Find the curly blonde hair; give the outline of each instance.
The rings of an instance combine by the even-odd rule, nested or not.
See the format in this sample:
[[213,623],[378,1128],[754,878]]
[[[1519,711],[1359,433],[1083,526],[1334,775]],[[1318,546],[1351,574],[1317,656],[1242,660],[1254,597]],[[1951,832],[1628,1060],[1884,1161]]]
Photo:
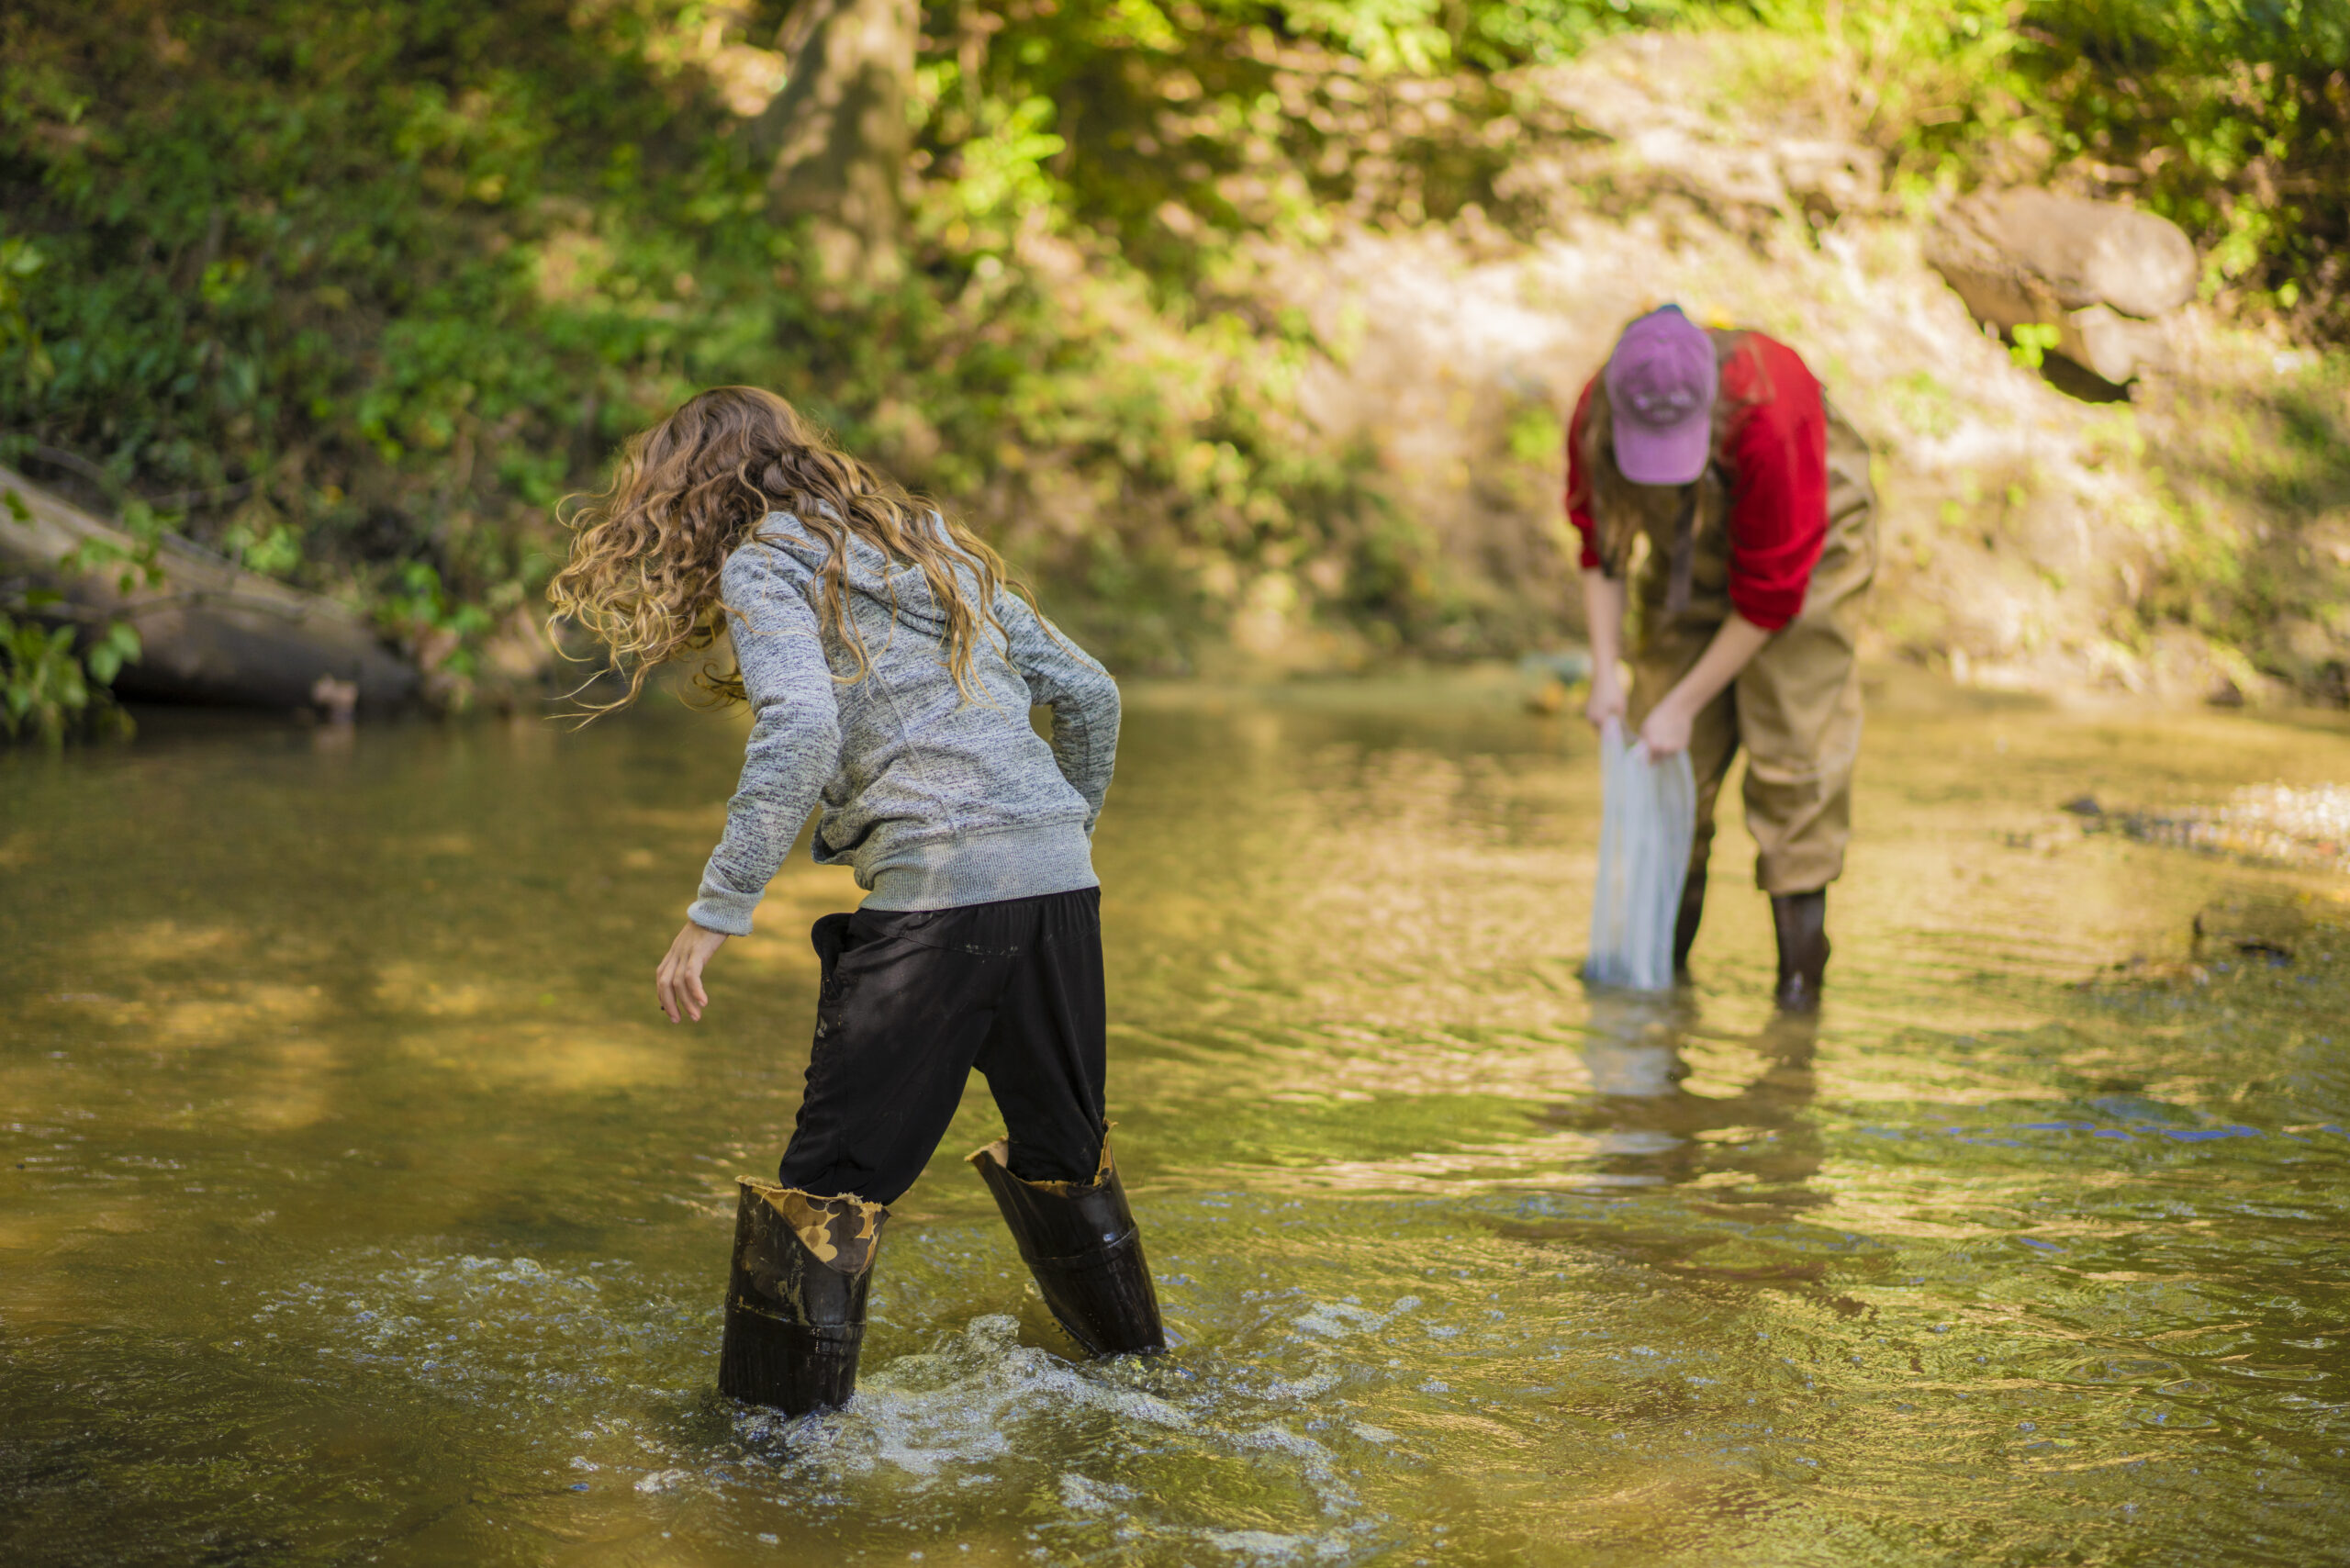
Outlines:
[[[976,640],[987,630],[1002,631],[991,606],[1007,583],[1002,558],[972,532],[838,446],[781,397],[755,386],[725,386],[704,391],[626,442],[609,486],[564,520],[574,534],[569,560],[547,588],[557,613],[591,632],[629,668],[628,690],[593,713],[628,705],[657,666],[713,647],[731,612],[720,598],[722,566],[772,512],[788,512],[833,548],[816,577],[820,615],[851,649],[857,666],[845,680],[862,679],[870,664],[848,614],[845,556],[851,533],[880,550],[894,566],[916,566],[946,617],[946,660],[958,690],[969,695]],[[722,700],[745,698],[739,670],[710,662],[693,676],[694,683]]]

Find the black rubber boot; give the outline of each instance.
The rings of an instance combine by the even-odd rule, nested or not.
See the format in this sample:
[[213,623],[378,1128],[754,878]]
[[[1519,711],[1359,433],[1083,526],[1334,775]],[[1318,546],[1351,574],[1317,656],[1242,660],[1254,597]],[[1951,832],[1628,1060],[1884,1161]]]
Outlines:
[[1105,1141],[1094,1182],[1026,1182],[1008,1170],[1006,1142],[999,1140],[968,1157],[991,1193],[1053,1316],[1092,1355],[1163,1351],[1166,1339],[1142,1243]]
[[1779,958],[1775,1003],[1785,1014],[1809,1014],[1818,1010],[1830,946],[1825,931],[1826,890],[1810,892],[1771,896]]
[[1674,977],[1684,980],[1688,973],[1688,960],[1701,923],[1709,874],[1705,867],[1696,867],[1686,873],[1674,930],[1673,954]]
[[798,1415],[846,1404],[853,1393],[867,1315],[867,1284],[887,1209],[849,1196],[825,1198],[778,1185],[743,1178],[718,1378],[721,1394]]

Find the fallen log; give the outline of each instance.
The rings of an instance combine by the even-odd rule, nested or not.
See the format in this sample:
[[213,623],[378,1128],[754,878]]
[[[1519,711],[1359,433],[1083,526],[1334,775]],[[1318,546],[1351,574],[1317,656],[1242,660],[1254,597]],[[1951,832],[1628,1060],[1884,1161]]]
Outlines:
[[417,697],[419,671],[384,644],[363,617],[341,605],[252,572],[176,535],[163,535],[152,554],[162,580],[127,574],[122,563],[73,572],[61,566],[69,555],[96,554],[128,564],[142,553],[133,538],[9,470],[0,467],[0,574],[62,596],[51,613],[75,622],[90,639],[118,620],[132,626],[143,651],[111,684],[118,696],[149,700],[289,709],[314,707],[383,711]]

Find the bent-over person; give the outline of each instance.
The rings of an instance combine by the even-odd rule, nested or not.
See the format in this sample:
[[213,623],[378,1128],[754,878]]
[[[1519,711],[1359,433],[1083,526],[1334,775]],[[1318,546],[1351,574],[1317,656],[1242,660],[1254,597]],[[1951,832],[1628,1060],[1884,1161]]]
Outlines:
[[[1653,759],[1687,749],[1697,786],[1695,831],[1674,935],[1675,973],[1684,973],[1702,915],[1718,790],[1739,749],[1748,754],[1742,797],[1757,848],[1756,882],[1771,898],[1778,950],[1776,1002],[1792,1013],[1817,1008],[1827,961],[1826,889],[1842,871],[1851,831],[1851,790],[1863,724],[1855,647],[1859,613],[1876,563],[1875,506],[1866,446],[1794,350],[1755,330],[1704,330],[1670,304],[1626,326],[1605,368],[1585,386],[1568,428],[1566,510],[1581,541],[1583,588],[1595,666],[1586,714],[1595,725],[1628,720]],[[1633,669],[1628,692],[1617,669],[1620,657]]]
[[[1121,709],[1114,681],[1005,580],[1002,560],[973,532],[836,445],[773,392],[737,386],[707,390],[629,442],[609,490],[588,507],[553,599],[634,665],[631,699],[653,666],[730,642],[735,667],[701,678],[754,712],[741,778],[687,919],[656,972],[656,1000],[674,1023],[709,1006],[702,971],[728,936],[750,934],[755,908],[812,809],[814,859],[850,866],[868,895],[856,911],[822,916],[811,932],[822,975],[805,1094],[774,1181],[742,1181],[718,1379],[722,1393],[797,1413],[845,1403],[855,1387],[871,1271],[888,1207],[916,1182],[947,1128],[973,1069],[986,1076],[1007,1135],[972,1154],[1053,1314],[1091,1354],[1159,1351],[1166,1342],[1141,1240],[1107,1143],[1103,956],[1091,842],[1113,774]],[[1030,725],[1032,704],[1053,713],[1049,741]]]

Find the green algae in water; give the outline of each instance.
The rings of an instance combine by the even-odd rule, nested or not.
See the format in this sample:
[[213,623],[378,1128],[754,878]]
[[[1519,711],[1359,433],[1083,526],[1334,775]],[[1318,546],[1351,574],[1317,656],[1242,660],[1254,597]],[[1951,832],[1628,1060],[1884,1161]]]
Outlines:
[[[163,715],[135,750],[0,759],[0,1556],[12,1562],[1514,1562],[2319,1561],[2349,1529],[2343,1249],[2350,1193],[2350,934],[2340,882],[2088,833],[2054,806],[2085,791],[2154,812],[2221,800],[2249,779],[2315,787],[2350,773],[2341,734],[2232,717],[2089,718],[2024,707],[1886,702],[1873,717],[1854,869],[1835,896],[1831,1004],[1816,1028],[1768,1017],[1769,929],[1729,823],[1692,995],[1670,1006],[1587,994],[1575,977],[1597,818],[1590,738],[1453,689],[1398,688],[1274,694],[1140,691],[1100,845],[1115,1012],[1113,1114],[1178,1352],[1158,1362],[1070,1362],[962,1155],[998,1131],[976,1085],[933,1170],[901,1204],[879,1261],[863,1392],[851,1411],[795,1424],[726,1406],[711,1391],[733,1176],[770,1169],[795,1109],[816,974],[806,924],[856,896],[838,874],[798,861],[711,973],[717,1009],[699,1030],[658,1020],[648,979],[717,824],[740,740],[729,725],[656,709],[572,735],[528,723],[314,734]],[[2253,902],[2297,912],[2281,952],[2192,940],[2197,912]]]

